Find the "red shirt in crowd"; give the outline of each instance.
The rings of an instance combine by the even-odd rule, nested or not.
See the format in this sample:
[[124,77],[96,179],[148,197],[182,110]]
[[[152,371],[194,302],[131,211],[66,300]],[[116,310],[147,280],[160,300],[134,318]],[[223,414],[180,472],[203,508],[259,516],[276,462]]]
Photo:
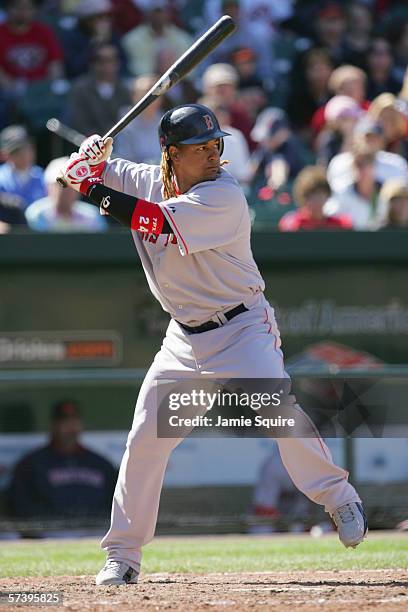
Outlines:
[[249,116],[247,112],[238,104],[234,104],[229,108],[230,120],[230,125],[236,129],[240,130],[243,134],[251,151],[255,150],[256,146],[250,135],[253,125]]
[[280,231],[318,230],[339,229],[352,229],[352,221],[348,216],[342,215],[325,217],[320,220],[313,219],[307,209],[302,208],[297,210],[286,213],[280,220],[278,226]]
[[34,80],[46,78],[48,74],[49,65],[52,61],[62,60],[62,50],[52,30],[46,25],[39,22],[33,22],[27,31],[23,33],[17,33],[12,31],[7,23],[0,24],[0,67],[9,77],[30,80]]

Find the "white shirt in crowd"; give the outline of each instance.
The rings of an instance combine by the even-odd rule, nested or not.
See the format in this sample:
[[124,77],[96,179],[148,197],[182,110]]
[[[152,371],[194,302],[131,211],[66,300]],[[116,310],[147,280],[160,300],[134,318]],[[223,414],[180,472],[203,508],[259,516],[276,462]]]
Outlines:
[[141,116],[136,117],[115,139],[113,152],[114,156],[134,162],[141,163],[160,164],[161,153],[157,130],[157,126],[163,113],[159,113],[152,118],[148,118]]
[[25,214],[29,226],[33,231],[48,232],[97,232],[106,231],[107,227],[106,221],[100,214],[98,208],[90,204],[80,201],[75,202],[72,209],[72,213],[70,217],[64,217],[58,214],[54,203],[49,197],[45,197],[34,202],[26,209]]
[[[293,12],[293,0],[240,0],[239,7],[239,28],[231,37],[231,43],[234,47],[247,46],[254,50],[257,55],[258,71],[268,80],[273,78],[276,72],[276,68],[274,64],[273,41],[277,26],[281,21],[290,17]],[[207,26],[211,25],[222,16],[222,0],[205,0],[203,12]]]
[[370,201],[360,195],[356,190],[354,185],[350,185],[340,193],[334,194],[326,203],[324,207],[324,211],[327,216],[338,215],[346,215],[351,218],[353,227],[356,230],[365,231],[377,229],[378,225],[377,220],[377,212]]
[[224,151],[222,155],[222,159],[230,161],[225,167],[239,183],[244,183],[250,179],[250,154],[246,140],[241,131],[230,126],[223,125],[222,129],[231,135],[224,139]]
[[[340,193],[351,186],[354,181],[353,166],[353,160],[351,152],[346,152],[335,155],[327,167],[327,178],[333,192]],[[408,182],[408,165],[405,159],[400,155],[383,151],[378,151],[375,160],[375,178],[377,182],[381,184],[389,179],[402,179]]]

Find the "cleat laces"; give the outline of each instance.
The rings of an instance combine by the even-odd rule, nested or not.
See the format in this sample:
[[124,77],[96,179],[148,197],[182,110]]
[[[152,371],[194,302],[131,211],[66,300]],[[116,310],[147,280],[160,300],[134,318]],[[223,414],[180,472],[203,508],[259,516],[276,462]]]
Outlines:
[[338,515],[342,523],[346,523],[351,522],[355,519],[354,513],[350,506],[351,505],[346,505],[344,508],[338,509]]
[[123,574],[122,563],[113,559],[110,559],[106,561],[105,569],[111,571],[114,576],[119,579],[123,579]]

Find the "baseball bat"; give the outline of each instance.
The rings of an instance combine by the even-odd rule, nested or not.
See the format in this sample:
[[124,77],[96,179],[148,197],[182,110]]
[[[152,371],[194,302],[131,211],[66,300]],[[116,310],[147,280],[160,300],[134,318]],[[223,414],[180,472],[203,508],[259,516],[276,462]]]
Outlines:
[[[204,59],[227,37],[236,29],[236,25],[230,16],[224,15],[209,29],[176,61],[141,99],[102,137],[104,141],[109,137],[113,138],[131,122],[134,118],[140,114],[155,100],[166,92],[188,74]],[[62,186],[66,186],[65,182],[60,178],[56,179]]]
[[162,95],[188,74],[204,59],[228,36],[235,30],[236,26],[231,17],[226,15],[221,18],[203,35],[173,64],[159,80],[131,110],[123,117],[107,132],[103,138],[114,137],[130,122],[154,101],[158,96]]
[[69,127],[60,121],[56,118],[50,118],[46,124],[46,128],[53,133],[59,136],[68,142],[75,145],[79,147],[86,137],[82,134],[76,130]]

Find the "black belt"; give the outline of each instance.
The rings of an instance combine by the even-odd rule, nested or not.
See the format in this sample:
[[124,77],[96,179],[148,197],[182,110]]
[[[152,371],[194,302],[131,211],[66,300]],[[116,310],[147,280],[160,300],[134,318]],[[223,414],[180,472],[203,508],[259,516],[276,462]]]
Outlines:
[[[177,322],[182,328],[190,333],[195,334],[215,329],[223,325],[214,321],[210,320],[198,326],[193,327]],[[228,311],[223,313],[228,322],[236,316],[248,310],[244,304],[241,304],[236,307]]]

